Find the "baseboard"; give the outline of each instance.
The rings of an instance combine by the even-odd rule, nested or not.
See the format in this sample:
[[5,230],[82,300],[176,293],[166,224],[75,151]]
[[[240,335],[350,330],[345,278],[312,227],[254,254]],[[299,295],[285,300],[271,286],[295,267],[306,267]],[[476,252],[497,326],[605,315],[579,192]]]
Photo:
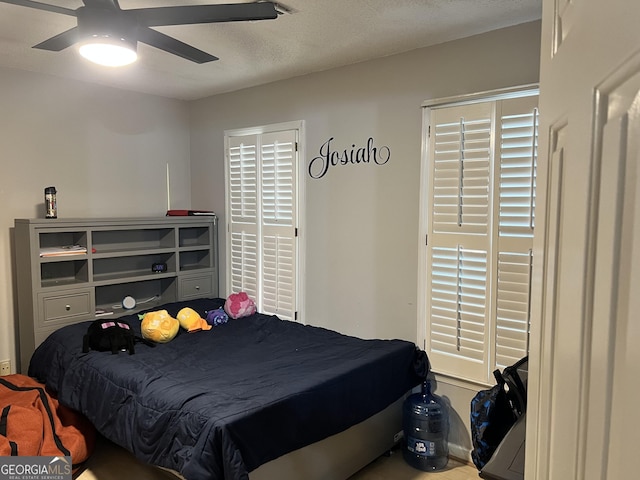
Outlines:
[[469,464],[474,466],[471,457],[471,452],[469,449],[459,445],[449,443],[448,448],[449,446],[449,457],[461,463]]

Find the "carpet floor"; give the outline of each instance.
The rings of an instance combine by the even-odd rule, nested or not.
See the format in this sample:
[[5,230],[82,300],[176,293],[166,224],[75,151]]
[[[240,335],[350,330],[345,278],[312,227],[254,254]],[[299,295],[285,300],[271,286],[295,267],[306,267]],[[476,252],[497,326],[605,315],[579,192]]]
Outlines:
[[[137,460],[127,451],[100,437],[94,452],[81,473],[77,476],[75,480],[121,480],[125,479],[148,480],[176,480],[176,476],[167,471],[147,465]],[[436,472],[424,472],[407,465],[403,459],[401,450],[396,449],[382,456],[352,476],[349,480],[475,480],[479,478],[475,467],[452,460],[450,460],[446,468]]]

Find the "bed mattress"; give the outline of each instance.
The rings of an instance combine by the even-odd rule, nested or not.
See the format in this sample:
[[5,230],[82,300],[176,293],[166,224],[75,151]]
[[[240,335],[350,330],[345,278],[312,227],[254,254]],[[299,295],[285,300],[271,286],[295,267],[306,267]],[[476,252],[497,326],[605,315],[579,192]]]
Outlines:
[[[142,461],[177,471],[189,480],[247,479],[250,471],[275,458],[344,430],[381,411],[423,380],[428,371],[427,355],[410,342],[399,340],[363,340],[325,329],[281,320],[274,316],[255,314],[201,332],[189,333],[182,331],[170,342],[152,347],[138,342],[135,354],[90,351],[82,353],[82,340],[91,321],[68,326],[53,333],[35,352],[30,363],[29,374],[47,385],[63,404],[83,413],[105,437],[130,451]],[[202,314],[223,305],[224,299],[201,299],[162,306],[175,316],[183,306],[189,306]],[[138,315],[125,316],[139,335]]]

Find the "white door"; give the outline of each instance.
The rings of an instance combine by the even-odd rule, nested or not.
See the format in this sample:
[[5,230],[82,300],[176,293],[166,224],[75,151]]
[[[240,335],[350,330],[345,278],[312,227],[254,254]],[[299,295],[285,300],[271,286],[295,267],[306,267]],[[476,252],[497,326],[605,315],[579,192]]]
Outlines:
[[637,448],[640,443],[640,182],[638,171],[640,157],[640,4],[638,0],[543,0],[543,15],[540,92],[540,137],[534,258],[544,260],[534,264],[531,361],[529,379],[526,478],[533,480],[603,479],[620,480],[638,477]]

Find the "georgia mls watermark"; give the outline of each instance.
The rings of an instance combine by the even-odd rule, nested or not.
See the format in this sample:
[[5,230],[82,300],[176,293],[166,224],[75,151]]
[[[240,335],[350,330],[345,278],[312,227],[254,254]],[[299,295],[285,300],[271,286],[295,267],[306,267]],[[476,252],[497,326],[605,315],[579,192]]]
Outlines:
[[2,456],[0,459],[0,480],[72,480],[72,463],[70,455],[66,457],[52,456],[34,456],[30,457],[10,456]]

